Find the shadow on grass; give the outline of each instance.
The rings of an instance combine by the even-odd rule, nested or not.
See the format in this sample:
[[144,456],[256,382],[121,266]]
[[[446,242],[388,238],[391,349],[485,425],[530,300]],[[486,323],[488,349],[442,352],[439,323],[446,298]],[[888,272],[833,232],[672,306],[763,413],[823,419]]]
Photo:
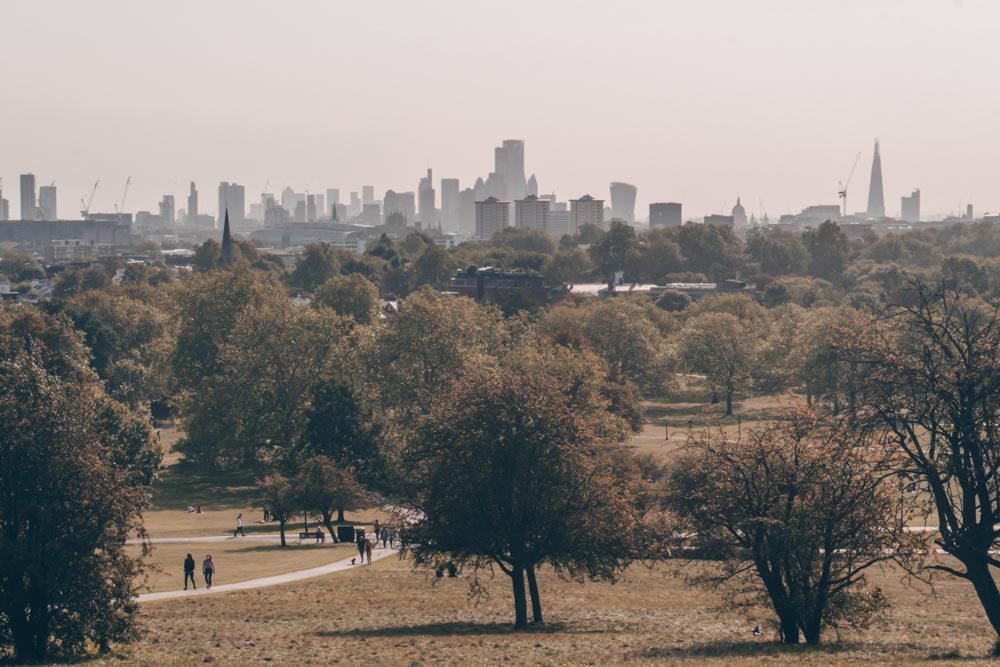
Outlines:
[[515,630],[512,624],[504,623],[485,623],[451,622],[449,623],[434,623],[362,629],[320,631],[315,634],[322,637],[343,638],[393,637],[420,636],[463,636],[486,635],[551,634],[600,634],[611,631],[587,629],[576,630],[562,623],[545,623],[538,625],[530,625],[524,630]]
[[813,646],[803,643],[796,645],[786,645],[773,641],[718,641],[683,646],[665,647],[650,647],[630,654],[629,659],[660,659],[737,658],[741,659],[758,658],[792,658],[799,656],[804,659],[809,657],[820,658],[825,655],[833,656],[841,654],[856,652],[869,656],[876,654],[899,657],[908,656],[915,660],[944,661],[982,661],[986,656],[964,655],[957,651],[927,654],[927,646],[907,643],[897,644],[880,644],[849,642],[831,642]]
[[211,472],[182,460],[161,471],[159,477],[152,485],[152,502],[155,509],[168,510],[184,510],[190,505],[200,505],[214,510],[232,508],[242,508],[252,504],[255,482],[254,472],[248,471],[222,472]]

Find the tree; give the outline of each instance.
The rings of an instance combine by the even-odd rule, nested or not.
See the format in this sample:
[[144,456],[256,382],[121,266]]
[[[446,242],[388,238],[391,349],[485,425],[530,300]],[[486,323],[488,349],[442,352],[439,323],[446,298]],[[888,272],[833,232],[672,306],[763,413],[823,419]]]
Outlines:
[[309,459],[303,463],[294,481],[303,509],[317,514],[332,537],[335,533],[334,514],[338,523],[344,522],[344,510],[354,510],[370,500],[368,492],[347,470],[339,466],[330,458],[320,455]]
[[292,484],[289,479],[279,473],[272,473],[257,481],[254,507],[266,509],[274,519],[279,522],[280,542],[282,547],[287,546],[286,542],[285,529],[287,523],[301,507],[301,499],[299,493]]
[[[95,646],[106,652],[112,642],[126,641],[134,637],[136,578],[142,571],[142,562],[125,551],[126,539],[142,528],[141,513],[147,502],[147,484],[160,460],[147,425],[104,394],[98,381],[89,370],[61,376],[49,368],[38,340],[28,337],[19,352],[0,354],[0,535],[0,580],[4,585],[0,603],[0,645],[11,647],[18,662],[42,661],[54,650],[69,658]],[[86,360],[76,357],[66,361],[86,370]]]
[[688,271],[707,274],[717,280],[728,276],[743,267],[741,242],[736,238],[731,229],[715,225],[693,224],[686,224],[677,229],[677,240]]
[[799,275],[803,274],[806,269],[808,254],[800,236],[785,232],[772,231],[765,234],[754,234],[747,243],[747,250],[752,259],[760,265],[760,271],[766,275],[777,276],[794,274]]
[[412,282],[414,289],[423,285],[429,285],[433,287],[438,287],[446,285],[458,267],[457,261],[450,255],[446,249],[436,245],[430,245],[422,252],[413,264],[412,271]]
[[637,246],[637,240],[634,228],[622,222],[613,221],[607,233],[603,235],[600,241],[590,247],[589,253],[594,262],[597,272],[603,276],[608,276],[618,271],[626,271],[626,260]]
[[545,232],[531,229],[516,227],[506,227],[492,237],[489,241],[490,246],[507,247],[514,250],[525,251],[546,255],[553,255],[556,251],[556,240]]
[[548,283],[554,286],[582,282],[590,276],[593,266],[589,256],[586,252],[578,248],[562,250],[547,258],[542,268],[543,273]]
[[937,546],[959,563],[958,567],[940,564],[931,566],[970,582],[994,630],[1000,635],[1000,593],[992,570],[1000,565],[995,553],[1000,539],[1000,356],[1000,310],[998,306],[948,290],[933,290],[913,281],[906,304],[889,309],[881,326],[869,322],[869,335],[858,340],[851,351],[862,368],[861,381],[865,390],[855,412],[857,421],[883,435],[885,445],[902,458],[897,472],[906,479],[919,482],[933,498],[933,510],[938,522]]
[[808,268],[810,276],[824,279],[836,283],[841,281],[849,259],[850,249],[847,238],[836,223],[828,220],[815,229],[807,230],[803,235],[803,240],[810,256]]
[[313,306],[330,308],[339,315],[352,318],[358,323],[364,325],[371,325],[379,314],[379,298],[378,291],[373,283],[358,273],[342,276],[338,275],[333,276],[315,290],[312,302]]
[[340,266],[338,256],[334,248],[328,244],[322,243],[307,244],[301,257],[297,260],[295,269],[292,273],[289,280],[290,284],[310,293],[340,272]]
[[344,320],[331,311],[295,307],[280,289],[263,293],[261,302],[254,304],[238,316],[226,341],[218,350],[216,371],[201,385],[200,392],[186,395],[184,406],[187,435],[178,447],[192,460],[217,468],[237,466],[270,466],[298,447],[307,420],[306,416],[313,387],[334,364],[346,334]]
[[629,490],[592,434],[587,417],[572,411],[556,382],[542,374],[525,374],[501,368],[479,368],[462,375],[436,402],[428,415],[420,420],[403,459],[412,483],[408,496],[415,513],[402,538],[418,564],[457,562],[477,567],[495,565],[510,578],[514,597],[516,629],[527,625],[526,578],[535,622],[542,622],[542,607],[534,571],[544,562],[575,578],[612,579],[636,554],[633,541],[638,536],[639,523]]
[[698,315],[689,320],[679,335],[680,340],[678,354],[684,365],[694,372],[704,374],[714,391],[723,391],[726,401],[726,416],[731,415],[733,398],[737,391],[746,390],[753,379],[763,352],[764,340],[768,332],[763,326],[752,321],[742,321],[729,312],[710,312]]
[[671,472],[666,501],[682,522],[677,529],[693,536],[694,544],[722,557],[719,574],[703,577],[698,581],[735,586],[732,602],[739,604],[762,598],[769,602],[778,616],[783,643],[798,644],[801,634],[809,644],[819,644],[824,625],[864,626],[887,604],[879,590],[868,585],[864,574],[873,566],[890,560],[908,564],[916,540],[905,532],[906,505],[899,486],[886,479],[884,463],[873,440],[859,435],[843,423],[823,421],[807,410],[785,414],[785,419],[748,432],[744,440],[733,442],[722,430],[692,439]]
[[660,308],[668,312],[679,312],[684,310],[692,304],[692,299],[686,293],[676,290],[669,289],[664,291],[656,301],[656,305]]
[[[312,398],[307,414],[307,421],[298,456],[321,456],[329,458],[340,467],[349,471],[365,484],[374,488],[380,482],[385,469],[385,463],[379,447],[381,434],[381,424],[370,404],[353,382],[345,378],[334,378],[319,382],[312,388]],[[343,515],[340,511],[337,521],[343,521]]]

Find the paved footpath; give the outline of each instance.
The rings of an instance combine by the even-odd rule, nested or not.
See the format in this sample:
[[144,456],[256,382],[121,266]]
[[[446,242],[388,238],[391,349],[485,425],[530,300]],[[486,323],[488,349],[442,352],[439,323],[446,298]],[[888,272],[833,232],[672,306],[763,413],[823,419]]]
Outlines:
[[[179,590],[148,593],[137,596],[140,602],[145,602],[204,595],[259,588],[295,582],[311,578],[359,567],[351,564],[351,557],[358,559],[355,555],[345,559],[317,567],[266,577],[229,584],[214,585],[211,590],[203,587],[192,590]],[[398,552],[395,548],[375,549],[372,557],[373,561],[378,560]],[[203,541],[215,540],[219,538],[165,538],[152,542],[177,541]]]

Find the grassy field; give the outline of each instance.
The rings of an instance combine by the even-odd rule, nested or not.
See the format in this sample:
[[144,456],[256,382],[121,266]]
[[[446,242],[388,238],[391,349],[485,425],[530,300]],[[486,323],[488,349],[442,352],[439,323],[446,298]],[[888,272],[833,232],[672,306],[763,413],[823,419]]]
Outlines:
[[[1000,661],[987,658],[995,639],[970,586],[952,577],[939,577],[933,590],[890,569],[872,573],[894,606],[888,616],[863,633],[827,633],[824,646],[784,648],[773,641],[772,613],[765,609],[736,612],[725,609],[715,592],[689,586],[672,563],[653,567],[636,564],[618,584],[570,583],[545,570],[539,575],[547,624],[527,632],[512,632],[512,605],[507,578],[500,574],[486,580],[489,596],[470,598],[471,573],[441,580],[394,557],[375,564],[285,586],[142,604],[143,639],[113,656],[88,662],[94,665],[131,664],[160,666],[276,664],[487,665],[1000,665]],[[157,507],[146,516],[152,537],[223,534],[232,530],[237,512],[243,511],[249,531],[275,532],[275,524],[258,524],[260,514],[251,512],[252,477],[198,477],[172,455],[152,498]],[[228,583],[308,567],[348,556],[352,547],[302,545],[282,549],[276,545],[229,540],[209,545],[157,545],[153,558],[163,569],[150,581],[155,590],[181,586],[180,563],[189,550],[199,560],[208,552],[219,562],[218,582]],[[669,461],[692,431],[721,419],[722,406],[693,403],[647,403],[647,426],[629,445]],[[769,398],[738,403],[738,416],[719,420],[732,436],[796,402],[796,397]],[[188,503],[206,506],[206,514],[194,516],[183,511]],[[369,524],[378,514],[370,510],[349,518]],[[755,639],[750,630],[760,623],[765,635]]]
[[[785,648],[770,641],[769,615],[764,609],[746,614],[721,611],[715,593],[690,587],[669,569],[635,566],[619,584],[575,584],[544,571],[539,579],[548,623],[530,632],[511,632],[512,601],[504,575],[488,580],[489,598],[474,600],[468,594],[471,575],[440,580],[393,557],[371,566],[287,586],[144,604],[141,613],[145,633],[142,641],[117,655],[90,664],[189,665],[303,664],[456,665],[888,665],[1000,664],[983,658],[992,646],[992,633],[968,587],[952,579],[942,579],[932,597],[926,587],[909,585],[894,571],[875,575],[896,606],[888,618],[864,634],[828,635],[826,646]],[[765,636],[756,640],[750,631],[757,622],[765,626]]]

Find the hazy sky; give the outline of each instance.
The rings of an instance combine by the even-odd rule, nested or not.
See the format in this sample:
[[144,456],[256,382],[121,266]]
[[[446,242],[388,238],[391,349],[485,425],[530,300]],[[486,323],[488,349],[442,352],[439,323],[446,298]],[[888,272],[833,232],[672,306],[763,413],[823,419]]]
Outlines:
[[97,178],[101,179],[93,209],[111,211],[129,174],[133,180],[126,208],[154,210],[161,194],[175,193],[178,208],[185,207],[188,180],[198,181],[204,212],[214,212],[219,180],[244,183],[250,203],[270,178],[270,190],[340,187],[342,196],[371,182],[379,196],[387,189],[413,190],[428,165],[440,177],[459,177],[464,188],[493,168],[493,147],[506,137],[526,140],[526,171],[562,200],[588,193],[607,198],[610,180],[630,181],[639,187],[638,215],[645,216],[648,201],[681,201],[686,217],[731,207],[738,194],[750,213],[762,202],[772,217],[816,203],[836,203],[837,183],[863,151],[848,197],[851,211],[865,208],[873,138],[881,137],[887,213],[898,216],[900,195],[921,187],[924,213],[947,213],[972,200],[979,212],[1000,210],[1000,2],[992,0],[789,0],[423,1],[5,0],[0,23],[0,173],[13,213],[18,209],[17,174],[32,170],[41,184],[57,181],[61,217],[70,217]]

